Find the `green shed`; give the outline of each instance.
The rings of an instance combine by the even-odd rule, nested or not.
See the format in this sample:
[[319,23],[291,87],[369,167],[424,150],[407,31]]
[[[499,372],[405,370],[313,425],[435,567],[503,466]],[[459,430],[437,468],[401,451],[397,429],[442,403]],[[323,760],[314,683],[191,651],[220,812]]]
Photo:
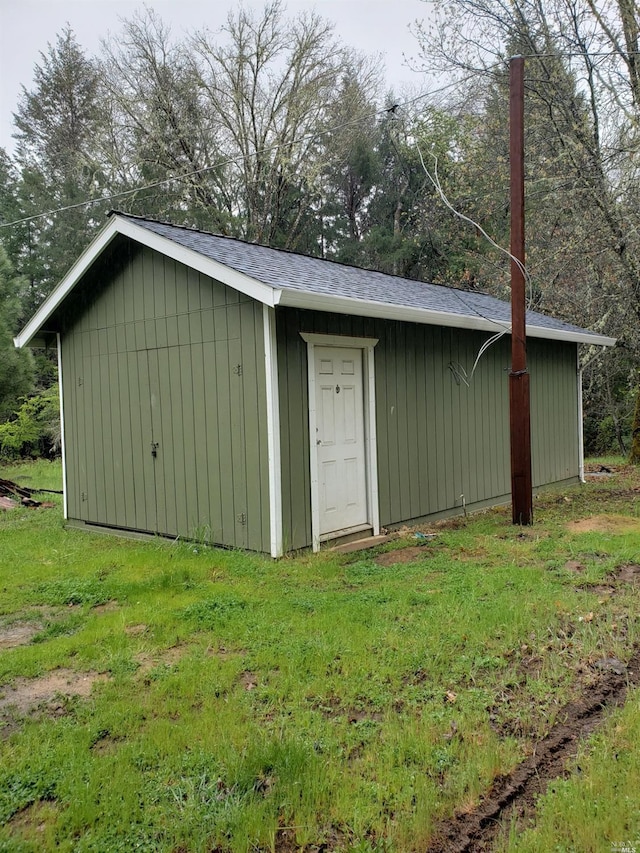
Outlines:
[[[412,281],[115,212],[104,228],[17,337],[15,345],[57,345],[62,416],[65,518],[77,525],[195,538],[274,555],[355,534],[377,534],[381,528],[423,521],[510,500],[508,389],[510,305],[487,295]],[[534,487],[580,480],[582,471],[581,381],[578,365],[578,345],[611,346],[614,340],[537,313],[528,313],[527,326],[532,403],[532,458]],[[483,345],[493,336],[497,339],[477,358]]]

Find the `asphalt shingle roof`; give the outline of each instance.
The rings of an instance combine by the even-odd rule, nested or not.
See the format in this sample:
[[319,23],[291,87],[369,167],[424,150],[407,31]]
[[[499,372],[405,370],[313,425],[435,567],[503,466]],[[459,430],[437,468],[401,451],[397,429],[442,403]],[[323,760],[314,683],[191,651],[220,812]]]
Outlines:
[[[511,319],[510,304],[490,295],[405,279],[400,277],[250,243],[239,240],[146,219],[119,214],[146,229],[274,288],[314,294],[321,296],[350,298],[398,306],[431,310],[466,317],[478,316],[508,326]],[[589,331],[538,312],[527,311],[527,324],[543,329],[584,333]]]

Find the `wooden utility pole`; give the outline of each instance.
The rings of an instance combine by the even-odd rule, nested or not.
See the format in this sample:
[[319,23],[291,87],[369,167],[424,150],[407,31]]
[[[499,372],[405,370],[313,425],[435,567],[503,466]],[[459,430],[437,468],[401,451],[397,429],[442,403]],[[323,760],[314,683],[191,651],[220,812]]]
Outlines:
[[517,56],[510,59],[510,172],[511,194],[511,252],[512,362],[509,377],[511,464],[512,519],[514,524],[527,525],[533,524],[530,422],[530,386],[526,360],[525,279],[524,271],[525,259],[524,174],[524,57]]

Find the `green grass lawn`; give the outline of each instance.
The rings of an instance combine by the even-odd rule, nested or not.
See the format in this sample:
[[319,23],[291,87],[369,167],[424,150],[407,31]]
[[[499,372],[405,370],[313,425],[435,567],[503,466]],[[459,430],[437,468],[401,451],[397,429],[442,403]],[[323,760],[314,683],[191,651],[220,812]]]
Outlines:
[[[639,587],[629,582],[606,592],[618,567],[640,562],[640,472],[629,472],[535,500],[535,526],[524,530],[510,525],[510,510],[497,510],[439,526],[436,537],[420,548],[410,535],[373,552],[304,554],[274,562],[263,556],[207,548],[195,543],[137,542],[64,528],[61,507],[0,512],[0,851],[240,851],[279,850],[424,851],[439,819],[474,806],[495,777],[512,769],[555,722],[563,706],[600,675],[595,662],[606,657],[627,661],[639,636]],[[613,713],[576,760],[581,770],[541,800],[535,827],[525,832],[505,827],[502,841],[508,850],[603,850],[640,836],[639,698],[632,691],[624,709]],[[0,470],[0,475],[33,487],[59,488],[60,465],[40,463]],[[603,516],[591,529],[571,523],[590,516]],[[409,546],[409,561],[390,562]]]

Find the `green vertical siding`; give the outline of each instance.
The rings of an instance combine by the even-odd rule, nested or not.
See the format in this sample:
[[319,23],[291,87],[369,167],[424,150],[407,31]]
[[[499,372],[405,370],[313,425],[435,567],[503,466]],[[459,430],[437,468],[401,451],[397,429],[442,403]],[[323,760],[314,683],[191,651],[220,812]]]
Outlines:
[[191,537],[207,536],[219,544],[269,551],[269,505],[262,305],[219,283],[153,251],[121,240],[107,263],[101,263],[83,279],[62,335],[62,364],[67,456],[68,517],[107,526]]
[[[284,546],[293,548],[311,544],[307,378],[307,348],[299,332],[379,338],[374,352],[380,524],[390,525],[462,508],[463,499],[467,506],[508,499],[510,488],[510,465],[508,399],[509,337],[499,340],[483,355],[471,379],[470,375],[479,349],[489,335],[478,332],[287,309],[277,311],[278,356],[282,458]],[[578,477],[578,435],[576,369],[576,344],[529,340],[529,361],[531,374],[533,482],[536,486]]]
[[532,478],[534,487],[573,478],[579,475],[577,359],[576,345],[550,341],[529,340],[528,345],[528,361],[531,374],[532,440]]

